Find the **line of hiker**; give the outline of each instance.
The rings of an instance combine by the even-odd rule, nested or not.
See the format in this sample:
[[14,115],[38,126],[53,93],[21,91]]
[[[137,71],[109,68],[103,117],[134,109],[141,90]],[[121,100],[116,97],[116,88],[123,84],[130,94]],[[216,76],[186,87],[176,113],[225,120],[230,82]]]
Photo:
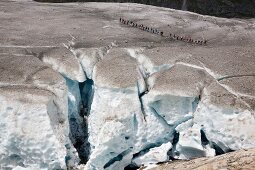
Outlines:
[[119,19],[120,23],[133,27],[138,28],[144,31],[151,32],[149,33],[157,34],[163,37],[166,37],[171,38],[176,40],[185,41],[183,42],[193,43],[201,45],[205,45],[207,44],[207,40],[193,40],[193,39],[189,37],[179,36],[175,34],[171,34],[171,33],[167,36],[165,36],[164,32],[159,30],[155,28],[148,27],[142,24],[138,24],[132,21],[121,18]]

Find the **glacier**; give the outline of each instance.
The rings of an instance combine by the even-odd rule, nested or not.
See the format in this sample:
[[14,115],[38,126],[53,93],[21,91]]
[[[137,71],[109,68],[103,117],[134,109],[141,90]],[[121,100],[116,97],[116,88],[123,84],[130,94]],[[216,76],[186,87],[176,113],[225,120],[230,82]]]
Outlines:
[[[254,148],[255,80],[254,39],[254,20],[228,19],[199,15],[194,13],[134,4],[129,4],[130,12],[124,4],[113,4],[85,3],[79,6],[75,3],[44,5],[28,1],[12,2],[10,6],[23,8],[27,13],[21,12],[17,15],[2,11],[0,16],[6,36],[0,36],[0,76],[0,169],[47,169],[52,170],[61,169],[110,170],[133,169],[176,160],[189,160],[201,157],[211,157],[237,150]],[[206,46],[198,46],[162,37],[119,24],[119,14],[140,23],[163,29],[164,34],[190,35],[196,39],[210,38]],[[6,20],[20,24],[20,27],[15,27]],[[36,8],[25,8],[27,3]],[[24,32],[29,27],[30,31]]]
[[[249,139],[252,135],[247,134],[245,128],[243,132],[250,137],[243,138],[244,144],[240,144],[232,135],[229,139],[235,147],[231,147],[223,140],[219,140],[223,134],[216,133],[210,125],[212,121],[219,125],[220,120],[210,118],[209,114],[214,114],[213,106],[220,110],[220,106],[215,106],[214,102],[210,100],[204,106],[204,101],[208,100],[206,96],[207,89],[211,89],[211,86],[217,82],[214,76],[208,72],[203,66],[186,63],[187,59],[167,64],[161,69],[154,69],[159,67],[148,59],[145,54],[139,54],[137,58],[137,53],[143,53],[143,49],[124,49],[112,49],[106,54],[104,59],[95,64],[92,78],[95,84],[93,101],[88,119],[89,129],[89,141],[91,145],[91,156],[84,169],[122,169],[126,166],[137,167],[159,162],[163,162],[172,159],[185,159],[187,160],[199,157],[211,157],[216,155],[243,148],[250,148],[254,145]],[[249,111],[244,111],[246,116],[241,116],[249,119],[249,114],[252,115]],[[227,128],[222,131],[227,140]],[[126,71],[135,78],[126,77]],[[223,115],[226,110],[214,112]],[[252,126],[252,116],[250,122],[247,126]],[[184,83],[187,86],[179,86]],[[121,77],[117,77],[116,74],[121,75]],[[227,121],[223,118],[222,122]],[[212,95],[208,95],[209,100],[211,96]],[[207,136],[213,136],[213,139]],[[236,130],[232,129],[231,133]]]
[[[51,70],[43,66],[29,79],[34,85],[22,83],[22,78],[14,88],[2,83],[1,92],[1,100],[7,106],[0,108],[5,118],[1,120],[1,131],[8,136],[1,136],[2,142],[1,165],[6,168],[15,168],[62,169],[78,166],[88,170],[100,169],[120,169],[145,166],[176,159],[188,160],[200,157],[211,157],[235,150],[251,148],[255,145],[253,135],[254,116],[251,99],[253,94],[252,88],[247,87],[250,92],[246,95],[247,91],[235,93],[235,88],[239,88],[231,81],[232,77],[226,77],[218,80],[216,74],[200,62],[196,62],[190,59],[191,54],[175,54],[175,61],[171,60],[154,61],[150,56],[151,49],[143,48],[121,48],[114,46],[108,46],[97,48],[81,48],[86,55],[82,54],[81,50],[70,47],[65,48],[70,60],[77,62],[75,68],[79,67],[76,73],[67,74],[69,65],[63,65],[57,66],[61,60],[52,60],[58,53],[56,49],[44,52],[37,58],[60,73],[58,83],[47,85],[49,78],[43,76]],[[107,49],[98,61],[87,55],[87,51],[96,51],[91,54]],[[11,126],[17,127],[15,131],[7,130]],[[251,77],[242,81],[254,82]],[[18,87],[27,88],[26,92],[18,89]],[[45,155],[52,151],[51,157]],[[157,53],[165,48],[158,48]],[[85,56],[78,59],[76,55]],[[38,129],[34,128],[34,121]],[[86,66],[90,70],[84,70]],[[55,71],[50,74],[57,74]],[[79,70],[82,68],[83,74]],[[78,55],[75,51],[79,51]]]

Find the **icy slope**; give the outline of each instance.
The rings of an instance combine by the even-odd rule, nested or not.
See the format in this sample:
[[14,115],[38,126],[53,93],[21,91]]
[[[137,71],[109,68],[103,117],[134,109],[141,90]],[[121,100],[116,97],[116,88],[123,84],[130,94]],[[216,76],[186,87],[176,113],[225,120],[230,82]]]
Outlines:
[[71,145],[68,135],[69,131],[67,117],[67,90],[65,84],[65,80],[57,73],[46,66],[39,60],[35,57],[31,56],[2,55],[1,58],[1,67],[2,69],[0,89],[1,87],[2,115],[2,134],[7,136],[0,136],[5,140],[2,140],[0,145],[2,149],[1,158],[3,167],[12,167],[16,165],[28,166],[29,167],[48,168],[52,169],[57,168],[65,168],[65,156],[69,155],[65,147]]

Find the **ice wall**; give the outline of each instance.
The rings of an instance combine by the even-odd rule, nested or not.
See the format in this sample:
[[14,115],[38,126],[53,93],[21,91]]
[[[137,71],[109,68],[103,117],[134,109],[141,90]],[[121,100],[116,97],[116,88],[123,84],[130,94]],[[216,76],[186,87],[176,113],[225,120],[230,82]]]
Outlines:
[[[231,81],[224,81],[236,76],[224,76],[214,72],[210,65],[203,63],[199,60],[194,60],[188,52],[176,51],[169,53],[162,52],[159,58],[154,57],[162,49],[132,48],[115,48],[112,44],[108,46],[95,48],[75,48],[75,45],[65,48],[65,53],[58,49],[52,49],[37,56],[44,62],[62,75],[61,76],[47,67],[43,66],[26,78],[14,83],[15,89],[8,84],[2,84],[1,100],[7,105],[2,107],[3,118],[0,129],[5,136],[1,136],[2,158],[1,162],[5,168],[21,167],[34,168],[63,169],[77,167],[79,163],[86,164],[84,168],[88,170],[98,170],[105,169],[118,170],[126,168],[137,167],[168,161],[174,159],[191,159],[199,157],[213,156],[244,148],[250,148],[255,145],[253,135],[254,113],[252,105],[253,91],[249,87],[241,93],[235,91],[235,87]],[[61,64],[62,60],[67,60],[73,65]],[[57,54],[61,54],[63,58],[59,59]],[[22,92],[21,87],[28,90]]]
[[44,90],[26,89],[1,88],[0,93],[1,106],[0,110],[1,114],[0,127],[1,140],[0,145],[0,164],[3,169],[13,168],[17,166],[28,167],[42,169],[65,169],[66,167],[65,162],[66,150],[64,141],[59,140],[59,136],[64,135],[58,133],[55,126],[61,126],[61,123],[57,125],[53,124],[58,117],[58,110],[54,102],[54,96],[49,92]]

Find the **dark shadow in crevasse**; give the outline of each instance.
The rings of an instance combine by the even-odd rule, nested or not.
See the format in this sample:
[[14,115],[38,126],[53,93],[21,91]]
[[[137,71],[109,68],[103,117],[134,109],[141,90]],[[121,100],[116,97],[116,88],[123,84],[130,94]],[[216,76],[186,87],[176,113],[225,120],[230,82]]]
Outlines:
[[80,83],[76,81],[66,78],[66,82],[68,87],[69,94],[73,97],[68,97],[68,114],[70,133],[69,135],[70,139],[77,151],[80,159],[80,164],[84,164],[88,161],[90,153],[90,144],[88,141],[88,128],[87,117],[89,114],[92,101],[93,97],[93,86],[94,84],[92,80],[87,80],[84,82]]

